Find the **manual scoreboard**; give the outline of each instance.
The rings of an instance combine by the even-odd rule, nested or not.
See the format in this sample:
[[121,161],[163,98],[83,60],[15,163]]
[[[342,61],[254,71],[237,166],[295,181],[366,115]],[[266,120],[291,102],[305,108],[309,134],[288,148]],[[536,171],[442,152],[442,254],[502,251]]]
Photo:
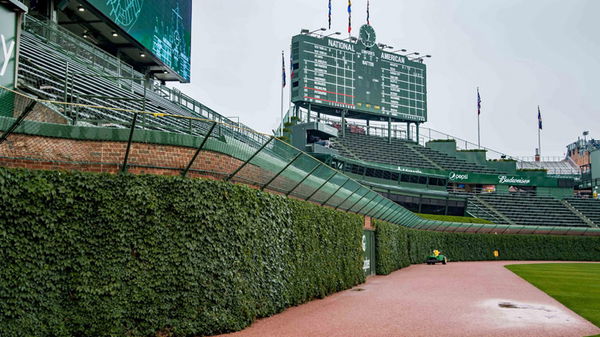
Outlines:
[[406,56],[383,51],[375,42],[375,33],[371,26],[365,25],[360,29],[360,37],[356,43],[343,40],[305,34],[292,37],[292,74],[291,99],[293,103],[303,106],[310,104],[318,110],[329,109],[337,111],[345,110],[352,112],[391,117],[395,120],[422,122],[427,121],[426,90],[426,64],[409,60]]

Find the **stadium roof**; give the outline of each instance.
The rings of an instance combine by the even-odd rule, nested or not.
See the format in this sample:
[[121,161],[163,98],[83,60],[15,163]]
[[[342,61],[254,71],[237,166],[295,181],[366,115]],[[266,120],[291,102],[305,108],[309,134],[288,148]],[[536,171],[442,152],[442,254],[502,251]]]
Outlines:
[[163,81],[178,81],[182,79],[167,67],[140,43],[133,38],[116,24],[85,1],[63,1],[64,5],[58,8],[58,24],[79,36],[96,45],[100,48],[114,55],[117,55],[142,73],[148,72],[153,74],[156,79]]

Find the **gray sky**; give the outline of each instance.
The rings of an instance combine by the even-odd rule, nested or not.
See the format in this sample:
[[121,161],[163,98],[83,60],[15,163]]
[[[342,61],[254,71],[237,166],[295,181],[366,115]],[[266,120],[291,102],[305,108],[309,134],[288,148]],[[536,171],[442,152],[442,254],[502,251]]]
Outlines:
[[[542,142],[542,156],[563,156],[567,144],[575,140],[585,130],[589,130],[592,137],[600,138],[600,0],[444,0],[396,1],[370,0],[371,22],[377,33],[377,42],[433,55],[426,62],[428,66],[428,121],[424,126],[475,142],[477,142],[476,87],[480,87],[482,102],[481,127],[482,145],[516,156],[532,156],[537,145],[537,104],[541,107],[543,121]],[[279,124],[281,73],[281,49],[286,53],[286,72],[289,77],[289,49],[291,38],[303,28],[314,29],[327,26],[327,0],[251,0],[241,1],[195,0],[193,10],[192,60],[192,84],[176,85],[183,91],[225,116],[239,116],[242,122],[267,134]],[[347,0],[332,0],[333,12],[332,31],[347,32]],[[366,0],[353,0],[353,34],[366,20]],[[285,100],[289,102],[289,84],[285,91]]]

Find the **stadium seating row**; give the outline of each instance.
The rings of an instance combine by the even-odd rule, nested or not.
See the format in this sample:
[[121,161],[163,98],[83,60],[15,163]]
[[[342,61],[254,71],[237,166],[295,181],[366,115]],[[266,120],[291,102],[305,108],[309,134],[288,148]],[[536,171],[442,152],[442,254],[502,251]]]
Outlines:
[[[488,193],[469,197],[467,211],[472,215],[502,224],[509,224],[505,220],[494,215],[494,213],[499,213],[514,223],[519,225],[546,226],[550,225],[557,226],[590,227],[587,223],[563,204],[560,200],[549,196],[534,196],[523,194],[504,194]],[[600,215],[600,201],[596,200],[588,200],[585,211],[590,214]],[[585,214],[582,208],[578,207],[576,208]],[[569,202],[573,201],[569,198]]]
[[339,137],[333,141],[333,147],[338,150],[341,155],[351,158],[356,158],[361,160],[400,166],[407,167],[432,169],[437,170],[453,170],[478,173],[496,174],[501,173],[491,168],[486,167],[460,159],[438,151],[420,145],[413,142],[395,138],[391,138],[391,143],[388,143],[388,139],[383,137],[367,135],[355,132],[348,127],[345,137]]

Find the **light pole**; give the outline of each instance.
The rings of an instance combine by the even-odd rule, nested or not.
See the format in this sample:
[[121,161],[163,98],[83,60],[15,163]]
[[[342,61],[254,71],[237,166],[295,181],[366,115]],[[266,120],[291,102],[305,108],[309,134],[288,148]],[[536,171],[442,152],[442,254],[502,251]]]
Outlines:
[[312,31],[310,31],[307,29],[301,29],[301,34],[305,34],[309,35],[319,31],[326,31],[326,28],[321,27],[321,28],[316,29]]
[[424,58],[431,58],[431,55],[425,55],[423,56],[411,59],[411,61],[418,61],[422,63]]
[[393,46],[388,45],[381,43],[379,43],[378,46],[379,48],[384,49],[393,49]]
[[336,32],[323,36],[325,37],[329,37],[333,35],[341,35],[341,32]]

